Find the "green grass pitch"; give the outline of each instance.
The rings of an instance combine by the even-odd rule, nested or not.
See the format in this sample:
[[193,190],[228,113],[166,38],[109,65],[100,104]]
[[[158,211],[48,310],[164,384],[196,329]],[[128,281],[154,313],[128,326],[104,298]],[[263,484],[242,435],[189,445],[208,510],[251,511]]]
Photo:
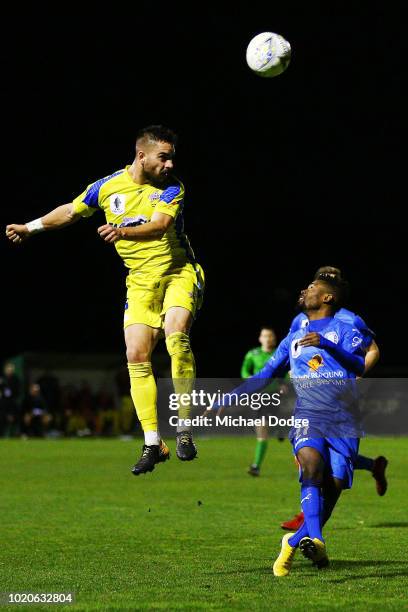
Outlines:
[[[331,564],[327,570],[316,570],[298,554],[290,577],[275,579],[271,570],[283,533],[278,524],[292,516],[299,509],[299,486],[289,443],[271,440],[260,479],[248,476],[246,470],[253,456],[254,439],[249,437],[198,440],[199,458],[191,463],[181,463],[174,454],[170,462],[159,465],[153,473],[135,478],[128,470],[139,454],[141,441],[101,440],[0,440],[1,490],[0,591],[39,592],[76,592],[76,605],[67,606],[66,610],[300,610],[400,610],[408,607],[407,507],[408,491],[406,476],[408,469],[407,438],[362,440],[361,452],[373,456],[384,453],[389,459],[389,491],[382,499],[377,496],[371,474],[357,471],[353,490],[344,493],[325,532]],[[28,606],[23,609],[55,609],[59,607]]]

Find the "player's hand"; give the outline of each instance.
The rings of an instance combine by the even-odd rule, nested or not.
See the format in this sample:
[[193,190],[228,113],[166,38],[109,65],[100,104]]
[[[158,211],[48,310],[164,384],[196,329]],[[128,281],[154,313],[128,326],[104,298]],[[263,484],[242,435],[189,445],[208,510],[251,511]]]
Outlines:
[[6,237],[15,244],[19,244],[28,238],[29,238],[30,234],[25,224],[20,225],[18,224],[11,224],[6,226]]
[[307,334],[297,343],[301,346],[306,347],[313,346],[318,347],[320,344],[320,334],[315,332],[312,332]]
[[106,224],[98,228],[98,233],[103,240],[109,243],[114,243],[122,238],[122,233],[120,228],[117,228],[109,224]]

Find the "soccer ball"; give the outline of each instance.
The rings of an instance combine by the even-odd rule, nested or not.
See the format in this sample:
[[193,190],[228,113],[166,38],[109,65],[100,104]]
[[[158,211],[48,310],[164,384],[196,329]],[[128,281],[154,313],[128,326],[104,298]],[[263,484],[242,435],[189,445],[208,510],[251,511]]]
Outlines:
[[281,35],[271,32],[264,32],[254,37],[250,42],[247,49],[246,56],[247,64],[257,75],[268,78],[276,76],[284,72],[290,63],[291,53],[291,45]]

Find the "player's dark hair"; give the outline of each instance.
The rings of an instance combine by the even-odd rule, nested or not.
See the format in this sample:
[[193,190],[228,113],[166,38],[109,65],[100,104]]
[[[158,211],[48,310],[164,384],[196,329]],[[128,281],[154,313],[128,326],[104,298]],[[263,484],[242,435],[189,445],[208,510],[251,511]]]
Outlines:
[[348,295],[349,291],[349,285],[347,281],[338,276],[334,276],[331,272],[324,272],[319,274],[319,276],[314,279],[326,285],[327,291],[333,295],[333,299],[330,305],[334,307],[335,310],[337,310],[343,306]]
[[333,277],[343,278],[342,277],[342,273],[340,269],[332,266],[321,266],[323,267],[319,267],[315,274],[314,279],[315,280],[317,280],[321,274],[327,274]]
[[139,130],[138,134],[137,132],[136,143],[137,143],[141,140],[146,138],[152,141],[157,142],[164,142],[176,145],[177,141],[177,134],[173,130],[162,125],[150,125]]

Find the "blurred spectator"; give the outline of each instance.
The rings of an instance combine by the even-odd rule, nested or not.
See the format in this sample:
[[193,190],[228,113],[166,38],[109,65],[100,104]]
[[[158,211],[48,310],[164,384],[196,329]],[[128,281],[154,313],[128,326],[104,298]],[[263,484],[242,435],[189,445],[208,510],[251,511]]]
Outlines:
[[73,384],[61,385],[57,375],[50,370],[45,370],[35,383],[29,385],[24,402],[20,401],[22,385],[16,373],[14,364],[9,362],[4,365],[4,373],[0,377],[0,436],[18,435],[20,432],[29,436],[57,436],[62,434],[68,436],[132,434],[135,429],[136,417],[133,402],[130,395],[130,382],[127,368],[121,368],[115,376],[116,395],[108,384],[102,386],[96,396],[88,380],[82,380],[79,387]]
[[62,388],[61,397],[61,403],[63,418],[63,431],[66,436],[91,434],[91,430],[88,428],[87,421],[84,414],[82,414],[82,409],[87,410],[87,399],[86,401],[87,391],[81,398],[78,390],[72,385],[66,385]]
[[47,433],[52,417],[47,410],[47,406],[44,397],[42,396],[39,384],[34,383],[29,386],[28,394],[23,404],[23,411],[24,415],[23,420],[23,430],[26,435],[38,437],[42,437]]
[[4,364],[3,374],[0,378],[0,434],[8,437],[19,433],[20,410],[19,401],[20,387],[21,389],[20,381],[15,372],[15,367],[13,363],[9,362]]
[[130,395],[130,382],[129,375],[127,367],[123,367],[116,372],[115,381],[118,395],[123,396]]
[[58,378],[50,371],[47,369],[37,381],[40,386],[42,395],[47,405],[49,413],[53,416],[53,426],[57,429],[62,429],[61,400],[61,392]]
[[119,435],[120,431],[119,424],[119,413],[115,406],[113,395],[104,387],[102,387],[96,397],[96,403],[98,415],[98,424],[97,433],[104,435]]
[[87,380],[82,380],[78,393],[77,404],[79,414],[82,416],[85,422],[85,428],[88,432],[83,431],[78,433],[82,435],[94,433],[96,429],[96,417],[95,402],[91,387]]
[[120,397],[119,414],[119,420],[121,433],[128,435],[134,432],[136,421],[136,414],[134,406],[133,401],[130,395]]

